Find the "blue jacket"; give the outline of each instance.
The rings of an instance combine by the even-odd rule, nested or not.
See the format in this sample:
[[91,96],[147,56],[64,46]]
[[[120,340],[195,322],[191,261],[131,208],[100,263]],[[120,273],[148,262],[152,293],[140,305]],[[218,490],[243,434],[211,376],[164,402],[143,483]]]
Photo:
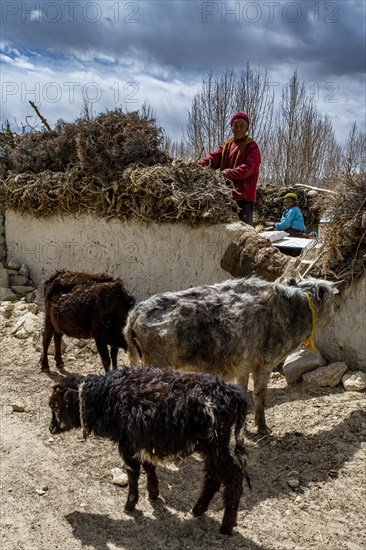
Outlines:
[[290,228],[302,232],[306,232],[306,228],[304,222],[301,210],[298,206],[292,206],[284,210],[280,222],[275,224],[275,229],[280,230],[285,230]]

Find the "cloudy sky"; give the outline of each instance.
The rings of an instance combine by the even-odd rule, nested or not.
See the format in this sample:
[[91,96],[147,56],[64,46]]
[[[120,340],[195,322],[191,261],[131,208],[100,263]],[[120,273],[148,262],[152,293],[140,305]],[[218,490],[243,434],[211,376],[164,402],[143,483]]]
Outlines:
[[32,126],[38,122],[28,100],[35,101],[52,127],[59,117],[70,122],[80,115],[84,97],[92,102],[94,113],[120,106],[125,110],[136,110],[146,101],[156,111],[159,122],[173,139],[180,139],[192,97],[200,89],[203,76],[211,69],[219,74],[228,67],[241,71],[249,60],[252,67],[266,68],[278,99],[285,84],[296,68],[310,95],[314,94],[319,111],[332,117],[336,137],[341,141],[345,138],[353,122],[357,121],[359,129],[365,130],[365,0],[310,0],[200,1],[148,0],[144,1],[74,0],[35,1],[1,0],[0,60],[1,64],[1,122],[7,119],[20,127],[27,120]]

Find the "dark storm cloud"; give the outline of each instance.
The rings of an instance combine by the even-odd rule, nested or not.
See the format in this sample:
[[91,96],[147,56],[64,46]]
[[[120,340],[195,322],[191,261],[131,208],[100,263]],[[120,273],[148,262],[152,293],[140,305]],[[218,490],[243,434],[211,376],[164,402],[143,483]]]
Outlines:
[[284,65],[302,68],[314,76],[360,76],[365,68],[365,5],[363,0],[313,1],[269,1],[211,2],[190,1],[102,2],[38,1],[18,2],[2,0],[2,41],[15,45],[18,50],[24,48],[36,52],[72,55],[76,57],[92,56],[99,57],[108,56],[115,60],[134,62],[148,70],[149,65],[158,66],[173,73],[187,70],[202,73],[212,66],[219,70],[227,67],[242,68],[248,60],[271,70]]

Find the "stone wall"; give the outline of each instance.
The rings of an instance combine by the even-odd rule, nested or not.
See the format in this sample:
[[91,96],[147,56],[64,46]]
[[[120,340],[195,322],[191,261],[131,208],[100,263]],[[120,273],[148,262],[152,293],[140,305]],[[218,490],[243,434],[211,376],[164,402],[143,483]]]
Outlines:
[[5,228],[5,209],[3,203],[3,202],[0,197],[0,262],[1,262],[6,260],[6,247]]

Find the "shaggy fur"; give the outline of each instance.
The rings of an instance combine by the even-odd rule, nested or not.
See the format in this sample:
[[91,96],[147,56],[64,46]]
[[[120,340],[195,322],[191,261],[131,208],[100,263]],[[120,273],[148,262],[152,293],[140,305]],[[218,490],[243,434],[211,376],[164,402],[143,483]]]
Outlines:
[[[94,338],[99,353],[104,367],[107,373],[112,360],[113,369],[117,367],[117,360],[118,348],[128,349],[123,334],[123,330],[129,310],[134,306],[135,300],[126,290],[121,280],[112,277],[108,275],[79,272],[61,271],[52,276],[45,284],[45,326],[43,336],[43,349],[40,361],[42,370],[49,369],[47,351],[53,335],[55,344],[55,360],[58,368],[64,365],[61,353],[61,342],[63,333],[72,337],[85,339]],[[108,345],[112,347],[109,355]]]
[[[185,457],[197,451],[203,456],[205,463],[205,480],[201,494],[192,510],[197,517],[206,511],[214,495],[223,483],[224,514],[221,529],[222,533],[231,534],[236,523],[237,512],[243,489],[243,475],[249,480],[246,471],[246,455],[241,433],[245,420],[247,406],[246,397],[240,388],[204,374],[182,373],[171,370],[162,370],[150,367],[126,367],[103,376],[90,375],[83,381],[72,378],[64,378],[53,386],[49,403],[52,410],[51,434],[82,426],[85,434],[92,432],[99,436],[108,438],[118,443],[120,454],[124,461],[128,472],[129,486],[125,510],[133,510],[138,502],[138,481],[141,464],[147,474],[147,487],[150,498],[155,499],[159,496],[159,486],[155,468],[157,463]],[[231,434],[235,439],[235,448],[230,448]]]
[[320,321],[327,319],[332,294],[337,291],[328,282],[310,279],[293,286],[286,286],[252,277],[247,279],[236,279],[213,285],[206,285],[177,292],[169,292],[153,296],[137,305],[128,316],[125,332],[131,364],[153,365],[220,375],[229,380],[237,378],[246,391],[249,376],[252,372],[254,384],[255,418],[259,433],[268,433],[264,412],[265,395],[271,372],[288,354],[295,350],[312,331],[312,318],[305,292],[309,293]]

